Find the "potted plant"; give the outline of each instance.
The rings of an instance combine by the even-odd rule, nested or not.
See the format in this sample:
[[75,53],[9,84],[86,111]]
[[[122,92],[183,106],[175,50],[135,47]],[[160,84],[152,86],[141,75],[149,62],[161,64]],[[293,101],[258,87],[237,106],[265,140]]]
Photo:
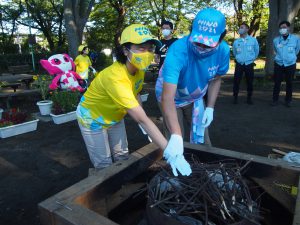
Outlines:
[[39,108],[41,115],[49,115],[51,112],[51,108],[53,104],[53,102],[47,98],[49,95],[49,84],[50,84],[52,79],[51,78],[49,75],[43,74],[44,75],[39,75],[33,76],[34,81],[32,85],[38,88],[40,92],[42,97],[42,101],[38,101],[37,104]]
[[2,113],[2,118],[0,121],[0,137],[3,138],[11,137],[12,136],[17,135],[36,130],[37,129],[37,125],[38,119],[34,120],[31,119],[31,118],[26,111],[22,111],[18,109],[14,108],[11,109]]
[[76,119],[76,109],[80,99],[81,94],[79,91],[75,90],[71,91],[71,90],[57,90],[53,92],[51,92],[51,99],[53,102],[53,107],[52,112],[50,115],[52,118],[55,124],[59,124],[74,120]]

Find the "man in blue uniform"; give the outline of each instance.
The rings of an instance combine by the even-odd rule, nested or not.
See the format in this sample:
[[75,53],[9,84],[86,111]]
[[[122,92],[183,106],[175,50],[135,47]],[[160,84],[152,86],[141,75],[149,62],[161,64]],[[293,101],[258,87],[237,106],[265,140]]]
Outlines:
[[244,72],[246,77],[247,87],[247,104],[253,104],[252,99],[253,86],[254,70],[254,61],[257,57],[259,53],[259,46],[257,40],[253,37],[248,35],[249,26],[244,22],[240,26],[238,32],[241,37],[234,41],[233,46],[233,54],[235,58],[236,63],[234,77],[233,92],[234,100],[233,104],[238,104],[238,100],[239,86]]
[[279,30],[280,36],[276,37],[273,41],[273,46],[275,51],[274,76],[274,80],[273,99],[272,106],[277,106],[279,97],[281,83],[284,78],[286,82],[286,88],[285,105],[289,108],[292,98],[292,80],[296,70],[296,65],[297,55],[300,49],[300,39],[296,36],[290,33],[290,23],[287,21],[282,21],[279,25]]
[[[205,128],[209,126],[213,119],[213,115],[214,107],[221,83],[220,77],[228,72],[229,66],[229,46],[223,40],[226,33],[225,27],[226,25],[225,16],[219,11],[212,8],[207,8],[198,12],[193,22],[191,34],[173,43],[169,49],[156,84],[156,92],[157,100],[161,103],[162,113],[164,118],[164,122],[167,126],[172,143],[180,149],[184,134],[184,123],[191,124],[190,143],[207,143],[208,140],[204,137]],[[208,94],[207,103],[207,107],[204,106],[203,97],[206,93]]]

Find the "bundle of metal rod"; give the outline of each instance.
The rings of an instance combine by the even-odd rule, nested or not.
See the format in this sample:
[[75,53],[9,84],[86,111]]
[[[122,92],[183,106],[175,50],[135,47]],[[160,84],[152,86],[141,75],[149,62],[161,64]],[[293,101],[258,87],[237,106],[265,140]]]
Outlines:
[[246,167],[240,167],[237,163],[232,161],[218,162],[210,164],[204,164],[194,159],[192,164],[192,174],[189,176],[174,177],[170,171],[164,170],[156,175],[150,182],[148,186],[148,192],[150,208],[157,207],[161,212],[170,216],[183,223],[188,220],[195,220],[193,224],[216,224],[220,225],[227,224],[235,224],[241,221],[247,221],[247,224],[260,224],[258,221],[260,220],[258,204],[252,200],[250,192],[245,180],[241,174],[241,170]]

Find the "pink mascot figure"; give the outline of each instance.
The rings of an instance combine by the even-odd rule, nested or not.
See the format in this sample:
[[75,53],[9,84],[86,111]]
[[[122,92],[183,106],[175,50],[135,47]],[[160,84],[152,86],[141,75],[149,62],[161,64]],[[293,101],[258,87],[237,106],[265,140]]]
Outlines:
[[77,73],[73,71],[75,69],[75,65],[72,59],[69,55],[65,54],[55,54],[57,55],[53,55],[47,60],[40,60],[41,65],[47,70],[50,75],[56,75],[49,86],[50,89],[54,90],[58,88],[64,89],[77,90],[81,92],[85,91],[85,89],[80,86],[78,82],[84,82],[81,78]]

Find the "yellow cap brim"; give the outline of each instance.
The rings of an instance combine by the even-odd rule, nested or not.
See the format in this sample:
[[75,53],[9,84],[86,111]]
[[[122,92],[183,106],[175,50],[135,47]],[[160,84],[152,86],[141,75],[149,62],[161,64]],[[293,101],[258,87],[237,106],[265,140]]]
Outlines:
[[162,44],[158,39],[147,37],[149,38],[145,38],[140,42],[134,42],[134,41],[130,43],[137,44],[141,44],[149,41],[153,41],[155,45],[155,46],[160,47],[162,46]]

